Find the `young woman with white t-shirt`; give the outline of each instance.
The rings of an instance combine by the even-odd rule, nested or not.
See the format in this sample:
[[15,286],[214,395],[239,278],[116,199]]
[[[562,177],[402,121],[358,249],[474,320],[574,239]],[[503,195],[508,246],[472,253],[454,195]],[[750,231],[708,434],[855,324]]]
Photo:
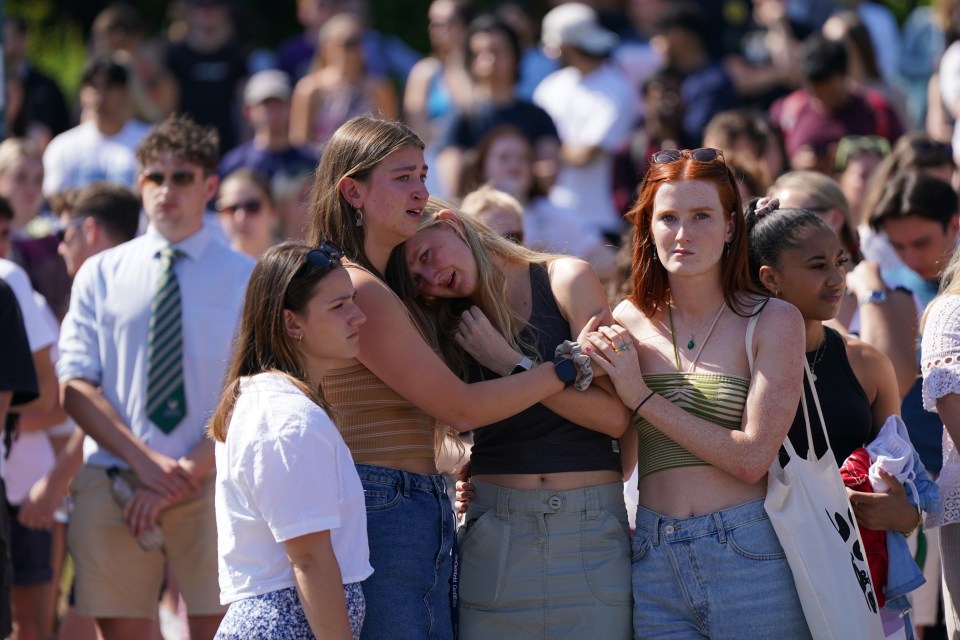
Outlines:
[[359,350],[359,327],[367,318],[355,303],[355,290],[345,269],[340,266],[341,251],[328,242],[313,250],[306,244],[290,242],[268,249],[254,270],[248,286],[238,339],[223,395],[209,429],[216,442],[216,504],[221,602],[231,605],[216,635],[217,640],[284,637],[358,639],[366,607],[360,583],[372,573],[369,558],[363,490],[350,453],[328,414],[326,402],[318,390],[320,377],[336,361],[356,357]]

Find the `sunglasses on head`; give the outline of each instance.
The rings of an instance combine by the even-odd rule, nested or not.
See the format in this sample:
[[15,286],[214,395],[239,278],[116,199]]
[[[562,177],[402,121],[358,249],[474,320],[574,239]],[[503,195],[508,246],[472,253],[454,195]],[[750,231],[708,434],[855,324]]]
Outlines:
[[169,174],[158,171],[143,172],[143,179],[161,188],[169,178],[172,185],[178,187],[186,187],[192,185],[195,181],[196,176],[193,171],[185,170],[176,170]]
[[233,216],[238,210],[242,210],[247,214],[256,214],[260,212],[263,204],[261,200],[257,199],[252,199],[228,205],[219,200],[216,204],[217,211]]
[[952,146],[949,142],[945,143],[932,140],[918,140],[910,144],[910,147],[916,156],[917,163],[926,166],[936,166],[944,164],[953,164],[953,159]]
[[326,272],[338,266],[344,254],[340,248],[330,242],[323,242],[319,248],[313,249],[305,254],[305,263],[316,269]]
[[711,148],[700,148],[692,150],[684,149],[670,149],[664,150],[654,153],[651,157],[651,164],[669,164],[680,161],[683,157],[688,157],[697,162],[707,164],[718,161],[723,162],[723,154],[722,150]]

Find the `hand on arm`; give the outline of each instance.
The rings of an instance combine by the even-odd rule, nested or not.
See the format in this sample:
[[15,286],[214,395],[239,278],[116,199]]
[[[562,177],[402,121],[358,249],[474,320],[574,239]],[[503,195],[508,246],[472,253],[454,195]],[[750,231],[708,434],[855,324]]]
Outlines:
[[395,391],[428,414],[459,431],[465,431],[506,418],[563,389],[563,384],[557,376],[552,363],[536,366],[529,372],[504,378],[471,384],[467,384],[455,376],[423,339],[399,299],[374,276],[358,269],[349,269],[358,293],[357,302],[368,318],[361,330],[361,345],[359,359],[375,375]]
[[348,616],[340,568],[333,550],[329,531],[320,531],[284,541],[284,546],[293,571],[299,597],[312,632],[317,639],[351,640],[352,636]]
[[156,528],[158,518],[162,510],[178,502],[183,496],[173,499],[168,499],[149,489],[142,487],[135,489],[132,496],[123,509],[123,519],[130,529],[134,537],[138,537],[145,532]]
[[83,430],[107,450],[121,458],[129,465],[143,485],[170,499],[178,499],[197,486],[191,477],[173,459],[152,450],[134,436],[109,402],[91,382],[80,379],[71,379],[62,386],[64,408]]
[[[763,310],[757,324],[755,340],[756,354],[755,365],[744,411],[741,430],[731,430],[697,417],[657,394],[647,397],[651,392],[643,381],[638,362],[631,351],[616,354],[608,339],[592,334],[591,342],[596,348],[592,356],[595,363],[607,370],[622,401],[632,411],[644,401],[638,413],[666,435],[699,458],[747,483],[756,483],[765,476],[788,431],[799,404],[803,371],[803,321],[795,307],[772,299]],[[613,326],[617,341],[628,335],[623,327]]]

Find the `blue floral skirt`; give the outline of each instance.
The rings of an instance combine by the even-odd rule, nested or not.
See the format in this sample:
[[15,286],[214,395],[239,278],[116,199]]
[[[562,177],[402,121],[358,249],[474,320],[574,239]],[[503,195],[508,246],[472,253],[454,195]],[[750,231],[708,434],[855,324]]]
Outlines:
[[[216,633],[215,640],[312,640],[314,637],[295,588],[289,587],[257,596],[253,596],[231,603],[229,608]],[[360,583],[344,584],[344,591],[350,626],[354,640],[359,640],[365,612],[365,602]]]

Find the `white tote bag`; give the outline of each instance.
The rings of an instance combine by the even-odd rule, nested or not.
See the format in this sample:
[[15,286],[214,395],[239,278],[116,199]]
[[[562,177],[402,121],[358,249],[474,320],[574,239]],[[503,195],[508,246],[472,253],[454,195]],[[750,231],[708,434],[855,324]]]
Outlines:
[[861,537],[824,427],[823,416],[809,367],[804,361],[807,382],[811,389],[828,450],[817,460],[805,392],[801,396],[807,434],[808,452],[806,459],[798,456],[788,436],[783,445],[789,456],[787,466],[781,466],[779,457],[774,460],[769,473],[765,508],[788,560],[810,632],[815,640],[871,640],[884,638],[875,591],[871,580]]

